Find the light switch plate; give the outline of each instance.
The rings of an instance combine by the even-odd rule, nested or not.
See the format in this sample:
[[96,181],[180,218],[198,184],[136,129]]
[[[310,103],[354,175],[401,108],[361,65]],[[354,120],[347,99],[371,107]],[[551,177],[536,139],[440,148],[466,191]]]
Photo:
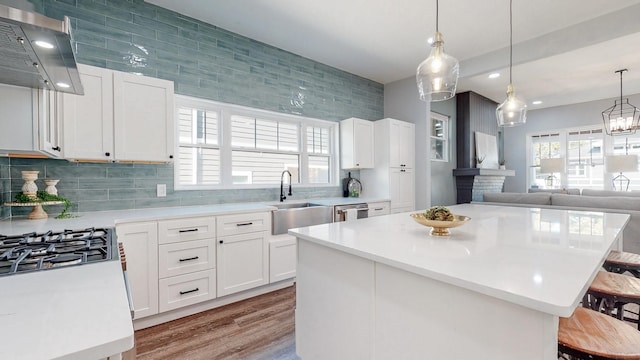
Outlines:
[[166,197],[166,184],[157,184],[157,197]]

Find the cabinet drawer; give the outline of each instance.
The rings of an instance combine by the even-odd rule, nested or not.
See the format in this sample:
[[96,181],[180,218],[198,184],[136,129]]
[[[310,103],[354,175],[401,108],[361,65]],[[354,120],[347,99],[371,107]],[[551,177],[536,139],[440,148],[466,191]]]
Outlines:
[[163,278],[195,272],[215,268],[215,243],[213,239],[208,240],[196,240],[188,242],[167,244],[159,245],[159,278]]
[[388,202],[378,202],[376,203],[370,203],[368,204],[369,210],[368,216],[371,217],[375,216],[386,215],[390,213],[390,203]]
[[256,232],[267,230],[270,230],[270,212],[261,212],[259,213],[255,213],[221,216],[217,217],[217,237]]
[[212,299],[216,297],[216,270],[212,269],[168,278],[159,280],[159,306],[160,312],[166,311],[208,300]]
[[159,239],[159,244],[163,244],[187,241],[203,239],[215,239],[215,217],[196,217],[190,218],[158,221]]

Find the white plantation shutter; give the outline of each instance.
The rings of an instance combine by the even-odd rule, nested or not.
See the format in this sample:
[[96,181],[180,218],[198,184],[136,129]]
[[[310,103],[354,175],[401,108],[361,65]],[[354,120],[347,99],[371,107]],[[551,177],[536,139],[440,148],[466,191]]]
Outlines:
[[288,170],[292,175],[292,184],[311,184],[338,185],[336,152],[334,148],[337,144],[337,123],[212,102],[207,100],[177,96],[176,104],[177,120],[178,155],[175,160],[175,183],[177,189],[207,189],[279,186],[282,172]]
[[307,152],[309,153],[308,162],[308,182],[314,184],[326,184],[330,183],[331,145],[330,136],[331,132],[329,127],[323,127],[307,126]]
[[180,185],[212,185],[221,183],[220,175],[221,171],[219,141],[219,112],[210,111],[186,107],[178,107],[178,129],[179,155],[176,168],[177,174],[177,180]]
[[299,143],[299,125],[282,121],[261,119],[244,116],[231,115],[232,176],[234,184],[279,184],[282,172],[288,169],[292,174],[292,183],[299,183],[300,148]]

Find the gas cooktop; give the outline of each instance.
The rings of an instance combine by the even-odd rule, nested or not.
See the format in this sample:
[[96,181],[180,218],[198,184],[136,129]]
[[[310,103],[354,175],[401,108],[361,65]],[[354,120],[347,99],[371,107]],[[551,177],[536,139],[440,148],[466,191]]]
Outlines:
[[0,276],[16,274],[35,271],[118,259],[118,249],[115,236],[112,228],[88,228],[80,230],[66,230],[57,232],[49,231],[45,233],[31,233],[10,236],[0,235]]

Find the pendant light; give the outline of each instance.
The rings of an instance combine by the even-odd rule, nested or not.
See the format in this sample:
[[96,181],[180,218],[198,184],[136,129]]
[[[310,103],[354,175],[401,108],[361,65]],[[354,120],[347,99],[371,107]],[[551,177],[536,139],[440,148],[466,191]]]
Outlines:
[[622,90],[622,73],[629,70],[626,69],[616,70],[615,73],[620,73],[620,99],[614,101],[614,106],[611,107],[602,112],[602,115],[606,132],[609,135],[627,135],[634,134],[638,125],[640,114],[637,108],[629,103],[627,98],[623,103]]
[[526,102],[521,99],[516,97],[512,82],[513,44],[512,27],[512,0],[510,0],[510,52],[509,75],[509,84],[507,90],[507,99],[496,108],[496,113],[498,124],[498,126],[508,127],[526,124],[526,113],[527,109]]
[[459,73],[459,64],[458,60],[451,56],[445,54],[443,46],[444,43],[442,35],[439,31],[438,16],[438,0],[436,0],[436,32],[433,38],[432,49],[428,58],[418,65],[416,76],[420,99],[424,101],[442,101],[452,98],[455,94]]

